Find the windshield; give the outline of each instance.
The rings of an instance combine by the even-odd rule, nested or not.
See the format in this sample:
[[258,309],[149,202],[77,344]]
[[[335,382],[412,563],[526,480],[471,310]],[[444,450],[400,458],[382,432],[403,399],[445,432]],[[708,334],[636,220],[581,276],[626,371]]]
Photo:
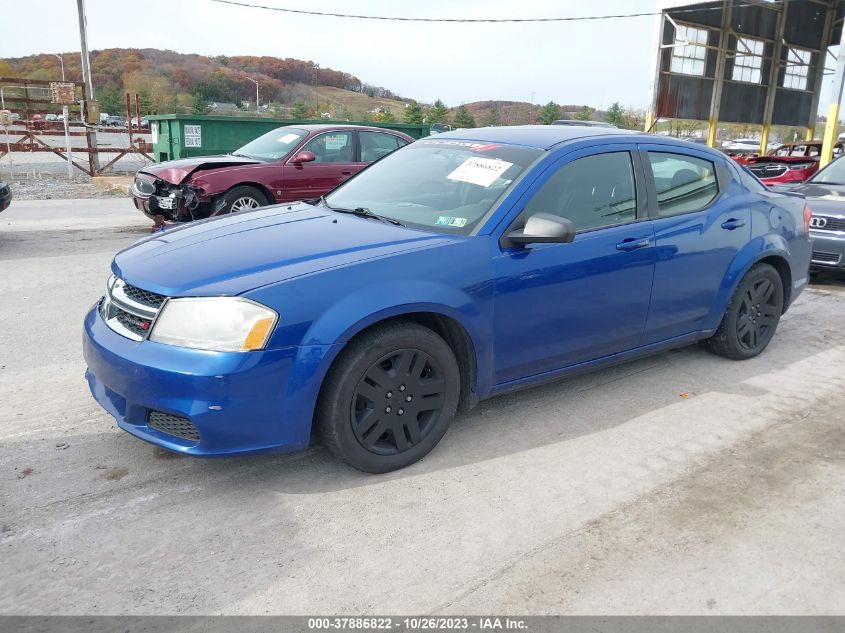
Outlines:
[[446,233],[467,234],[479,223],[521,174],[545,152],[539,149],[517,146],[458,140],[429,138],[420,140],[385,157],[327,196],[326,201],[330,207],[346,209],[366,209],[375,214],[396,220],[403,224]]
[[285,157],[307,134],[304,130],[290,127],[280,127],[261,136],[232,153],[236,156],[243,156],[256,159],[269,161],[278,160]]
[[809,182],[829,184],[845,184],[845,162],[841,159],[836,159],[825,168],[821,170],[808,180]]

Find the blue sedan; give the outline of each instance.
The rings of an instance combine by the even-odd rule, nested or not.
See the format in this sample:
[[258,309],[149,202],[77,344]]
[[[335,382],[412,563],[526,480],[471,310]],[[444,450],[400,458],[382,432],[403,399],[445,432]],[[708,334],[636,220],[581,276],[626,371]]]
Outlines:
[[667,138],[585,127],[531,126],[460,130],[424,138],[384,158],[320,199],[236,213],[152,236],[115,255],[105,293],[84,319],[84,352],[92,394],[126,432],[170,450],[201,456],[306,448],[315,430],[335,456],[367,472],[385,472],[417,462],[438,444],[458,411],[501,393],[706,340],[713,352],[738,361],[759,355],[771,341],[780,318],[807,283],[811,249],[808,226],[811,216],[800,194],[771,192],[722,153]]

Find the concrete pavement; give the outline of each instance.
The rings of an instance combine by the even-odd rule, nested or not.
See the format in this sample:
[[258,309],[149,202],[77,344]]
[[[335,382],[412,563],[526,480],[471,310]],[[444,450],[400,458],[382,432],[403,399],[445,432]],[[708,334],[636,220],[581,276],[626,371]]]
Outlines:
[[363,475],[336,462],[319,446],[296,455],[204,460],[175,457],[122,433],[87,393],[80,347],[81,316],[102,293],[112,253],[146,234],[150,223],[125,200],[17,202],[0,216],[0,508],[0,614],[87,614],[542,613],[661,614],[845,613],[845,554],[842,543],[845,476],[845,283],[831,280],[808,289],[782,321],[773,345],[758,359],[733,363],[693,347],[489,401],[457,420],[433,454],[410,468],[384,476]]

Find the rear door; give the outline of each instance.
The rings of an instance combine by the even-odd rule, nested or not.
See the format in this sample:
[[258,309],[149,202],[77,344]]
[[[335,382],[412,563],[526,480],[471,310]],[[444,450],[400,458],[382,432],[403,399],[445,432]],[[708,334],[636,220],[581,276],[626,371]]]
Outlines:
[[734,258],[751,236],[749,196],[733,177],[730,169],[709,153],[674,146],[654,144],[641,146],[649,191],[649,211],[653,218],[656,260],[651,303],[645,331],[644,344],[667,340],[703,329],[718,291]]
[[315,161],[303,163],[293,163],[293,155],[283,167],[283,201],[291,201],[318,197],[330,191],[360,169],[356,159],[356,150],[355,133],[350,130],[337,130],[319,134],[308,141],[299,151],[309,151],[315,155]]

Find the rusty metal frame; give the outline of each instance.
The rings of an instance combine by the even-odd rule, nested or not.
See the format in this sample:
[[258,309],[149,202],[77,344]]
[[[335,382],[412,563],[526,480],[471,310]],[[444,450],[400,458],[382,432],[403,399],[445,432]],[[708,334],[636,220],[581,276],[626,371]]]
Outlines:
[[[88,154],[88,168],[71,159],[72,165],[89,176],[100,175],[109,171],[117,161],[129,154],[141,155],[151,162],[155,162],[149,151],[147,141],[134,137],[131,121],[130,97],[126,95],[127,128],[120,128],[107,130],[84,123],[84,110],[83,99],[78,107],[85,130],[70,131],[68,136],[85,137],[87,141],[85,147],[54,147],[37,137],[42,136],[53,136],[52,122],[33,120],[32,116],[48,113],[48,110],[38,106],[52,104],[51,98],[29,97],[29,88],[48,88],[53,81],[6,77],[0,77],[0,86],[8,85],[23,89],[23,96],[10,96],[5,99],[14,109],[23,111],[24,119],[16,124],[16,128],[23,124],[25,129],[6,129],[6,137],[20,136],[13,142],[0,144],[0,159],[10,152],[51,152],[68,161],[68,149],[73,153]],[[99,133],[125,133],[129,133],[129,143],[127,147],[117,148],[96,146],[96,136],[92,143],[92,135]],[[98,168],[95,157],[102,153],[116,155],[104,165]],[[136,133],[141,133],[139,96],[135,94],[135,103],[138,122]],[[84,83],[67,81],[78,87],[84,90]]]

